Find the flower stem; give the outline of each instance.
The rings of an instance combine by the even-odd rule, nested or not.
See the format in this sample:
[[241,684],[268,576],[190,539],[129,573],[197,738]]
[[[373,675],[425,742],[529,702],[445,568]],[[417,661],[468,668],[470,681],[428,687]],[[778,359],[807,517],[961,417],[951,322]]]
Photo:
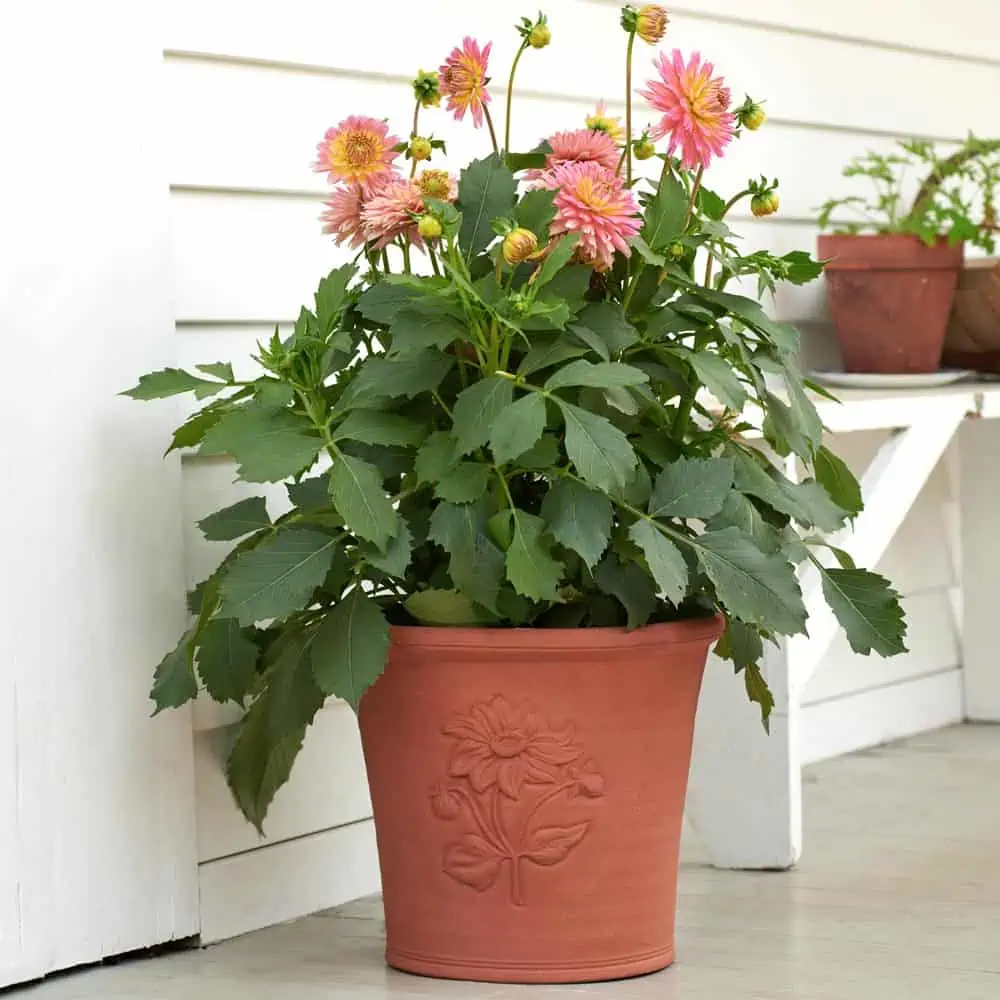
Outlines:
[[[731,209],[740,201],[752,193],[750,189],[746,189],[735,195],[725,204],[722,212],[719,221],[723,220]],[[709,289],[714,265],[714,258],[709,251],[703,286]]]
[[483,109],[485,120],[487,124],[494,152],[499,159],[500,154],[500,150],[491,114],[487,105],[483,103]]
[[505,128],[504,137],[504,153],[509,155],[510,149],[511,115],[515,74],[521,57],[528,46],[528,40],[524,38],[513,60],[509,77],[506,99]]
[[686,211],[683,229],[686,231],[692,217],[697,196],[700,189],[704,172],[704,166],[699,166],[695,178],[691,191]]
[[[418,134],[418,125],[419,115],[421,108],[421,102],[417,99],[415,106],[411,136],[411,142]],[[411,179],[414,177],[417,169],[418,161],[411,156],[412,162],[410,175]]]
[[635,37],[635,30],[629,33],[627,48],[626,61],[626,144],[625,153],[626,175],[626,186],[631,186],[632,178],[632,60]]

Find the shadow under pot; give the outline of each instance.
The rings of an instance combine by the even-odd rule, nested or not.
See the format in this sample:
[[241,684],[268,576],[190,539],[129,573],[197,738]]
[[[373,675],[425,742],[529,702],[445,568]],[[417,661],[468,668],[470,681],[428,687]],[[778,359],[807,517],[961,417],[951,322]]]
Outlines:
[[828,261],[825,272],[827,302],[842,353],[845,371],[857,373],[907,374],[935,372],[940,368],[945,334],[963,259],[963,243],[949,244],[943,237],[930,246],[911,234],[830,234],[819,236],[818,257]]

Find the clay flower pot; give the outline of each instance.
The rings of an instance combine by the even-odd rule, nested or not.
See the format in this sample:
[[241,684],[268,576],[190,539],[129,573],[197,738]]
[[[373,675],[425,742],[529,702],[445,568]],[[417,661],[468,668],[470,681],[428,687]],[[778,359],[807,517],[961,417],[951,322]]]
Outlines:
[[439,977],[515,983],[583,982],[631,976],[661,969],[673,962],[678,852],[697,700],[708,649],[721,632],[721,621],[711,618],[650,626],[629,633],[619,629],[556,629],[394,628],[387,671],[361,699],[360,723],[373,803],[385,905],[388,964],[405,971]]
[[828,261],[825,272],[828,305],[841,348],[845,371],[875,373],[925,373],[939,370],[945,333],[963,258],[963,244],[950,245],[943,239],[931,246],[908,234],[846,235],[820,235],[817,254]]
[[946,366],[1000,375],[1000,258],[985,258],[967,262],[959,277],[954,304],[945,338],[943,360]]

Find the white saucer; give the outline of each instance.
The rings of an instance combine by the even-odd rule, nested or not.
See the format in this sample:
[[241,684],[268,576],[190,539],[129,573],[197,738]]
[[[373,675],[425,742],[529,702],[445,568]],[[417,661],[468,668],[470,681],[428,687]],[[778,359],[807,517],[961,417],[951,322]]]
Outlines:
[[930,373],[894,374],[868,373],[854,373],[835,371],[810,371],[808,377],[817,382],[836,387],[864,389],[887,389],[930,388],[944,386],[954,383],[975,374],[969,370],[948,369]]

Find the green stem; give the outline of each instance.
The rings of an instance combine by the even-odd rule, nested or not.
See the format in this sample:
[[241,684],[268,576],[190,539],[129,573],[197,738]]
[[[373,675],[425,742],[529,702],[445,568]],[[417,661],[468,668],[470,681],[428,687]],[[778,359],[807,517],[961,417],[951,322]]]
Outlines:
[[1000,150],[1000,139],[992,140],[971,140],[961,149],[936,167],[922,184],[906,217],[902,222],[901,227],[916,222],[926,209],[942,182],[972,159]]
[[[421,101],[417,99],[415,106],[411,136],[411,143],[418,133],[418,125],[419,115],[421,108]],[[418,161],[412,157],[412,145],[411,148],[411,158],[412,160],[410,178],[414,177],[417,169]]]
[[410,249],[409,244],[406,238],[402,237],[400,240],[400,247],[402,251],[404,268],[404,272],[407,274],[411,273]]
[[500,158],[500,151],[494,126],[488,106],[484,103],[482,107],[485,119],[489,132],[494,152]]
[[440,276],[441,274],[440,268],[437,259],[437,257],[433,248],[430,243],[426,243],[427,251],[433,271],[436,276]]
[[636,35],[633,30],[629,35],[627,47],[626,62],[626,145],[625,152],[626,174],[626,185],[631,187],[632,177],[632,60],[634,44]]
[[686,211],[683,229],[685,231],[690,223],[694,210],[697,195],[700,189],[704,172],[704,166],[699,166],[692,186]]
[[506,100],[504,143],[504,153],[509,155],[510,149],[511,118],[513,93],[515,74],[521,57],[528,46],[528,40],[524,38],[513,60],[509,77]]

